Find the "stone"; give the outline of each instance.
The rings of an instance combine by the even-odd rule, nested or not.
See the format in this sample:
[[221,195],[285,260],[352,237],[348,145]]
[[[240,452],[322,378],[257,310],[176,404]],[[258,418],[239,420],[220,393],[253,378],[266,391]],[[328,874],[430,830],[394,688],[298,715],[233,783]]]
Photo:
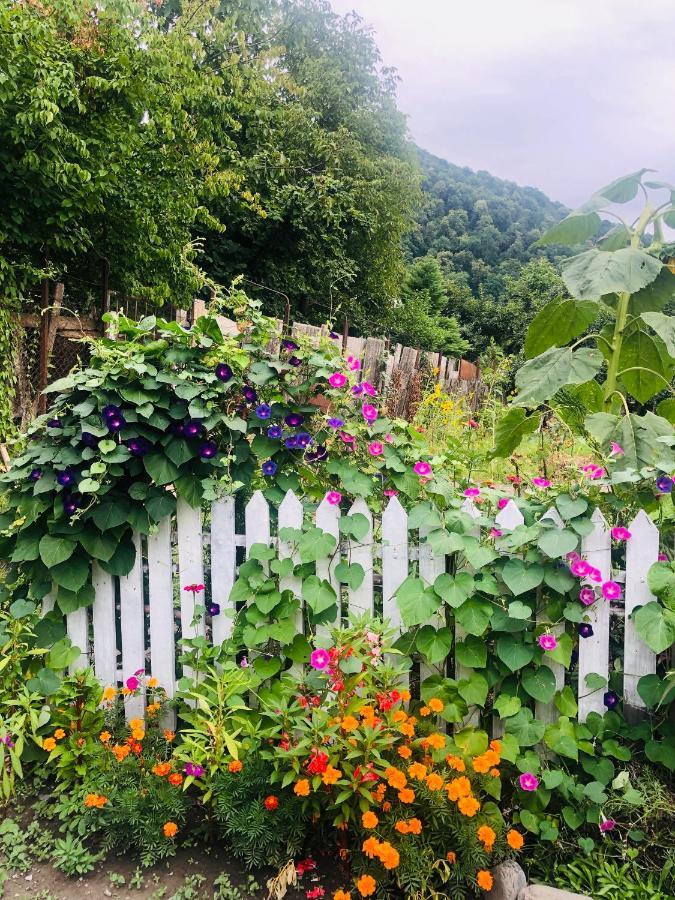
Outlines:
[[528,883],[524,872],[520,865],[514,860],[508,860],[493,868],[491,872],[494,882],[492,890],[483,894],[487,900],[517,900],[520,892]]
[[594,900],[589,895],[582,895],[564,890],[542,885],[530,885],[522,888],[517,896],[517,900]]

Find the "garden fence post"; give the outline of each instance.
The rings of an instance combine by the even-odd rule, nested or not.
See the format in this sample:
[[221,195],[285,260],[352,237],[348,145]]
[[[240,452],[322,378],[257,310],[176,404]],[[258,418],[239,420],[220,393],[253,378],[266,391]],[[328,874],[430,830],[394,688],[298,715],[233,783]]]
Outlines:
[[[408,543],[408,514],[397,497],[391,497],[382,515],[381,537],[382,541],[382,575],[383,619],[389,621],[399,636],[402,630],[402,622],[399,608],[395,598],[395,593],[408,575],[409,558]],[[409,680],[406,676],[404,680],[406,686]]]
[[360,616],[367,615],[372,616],[374,608],[373,599],[373,524],[372,515],[363,497],[357,497],[349,511],[349,515],[362,514],[368,521],[368,531],[360,541],[350,537],[348,544],[348,558],[350,565],[359,564],[364,568],[364,579],[358,588],[348,588],[348,608],[350,617],[354,615]]
[[[245,521],[245,543],[247,559],[254,544],[259,543],[269,546],[270,542],[270,516],[268,504],[261,490],[256,490],[246,505],[244,513]],[[260,656],[259,651],[249,651],[248,656],[249,660],[253,660],[256,656]],[[265,572],[269,572],[269,564],[262,560],[261,564]],[[256,706],[256,699],[249,697],[251,704]]]
[[226,496],[213,502],[211,508],[211,526],[210,537],[211,559],[211,600],[219,605],[221,613],[212,618],[212,639],[214,645],[218,645],[231,636],[234,624],[234,609],[231,609],[230,595],[236,576],[235,500],[234,496]]
[[[157,531],[147,537],[150,627],[150,666],[151,674],[166,691],[169,698],[173,698],[175,693],[175,655],[176,633],[173,603],[173,582],[171,536],[171,517],[167,516],[160,521]],[[165,715],[164,726],[172,730],[175,726],[175,713],[170,711]]]
[[[99,563],[94,560],[92,571],[92,580],[95,596],[92,613],[93,623],[94,668],[97,678],[105,685],[116,686],[118,679],[118,663],[116,633],[116,621],[114,581],[113,576],[103,570]],[[174,639],[172,633],[171,640],[172,648]]]
[[[125,681],[139,671],[145,672],[145,627],[141,541],[139,533],[134,531],[133,538],[136,553],[133,567],[127,575],[120,577],[120,602],[122,649],[122,665],[123,677]],[[145,705],[144,693],[142,689],[138,695],[129,697],[125,704],[125,708],[127,720],[144,717]]]
[[[301,529],[303,524],[303,506],[292,490],[288,490],[278,510],[278,524],[279,532],[284,528]],[[302,580],[296,576],[290,575],[280,579],[279,586],[280,591],[290,590],[296,598],[300,598],[300,606],[296,614],[296,632],[304,635],[304,623],[302,593]],[[278,550],[279,559],[292,558],[295,565],[301,561],[297,549],[293,552],[292,545],[279,537]],[[290,670],[294,675],[301,677],[303,668],[301,663],[294,663]]]
[[[341,616],[341,588],[334,571],[341,559],[339,523],[340,515],[339,506],[331,504],[324,498],[316,510],[315,519],[316,526],[336,538],[336,548],[332,557],[316,560],[316,573],[319,578],[327,581],[333,588],[337,597],[337,610],[335,624],[339,623]],[[317,625],[316,633],[318,637],[325,638],[328,634],[328,628],[327,624]]]
[[[594,672],[607,681],[609,668],[609,602],[601,597],[587,608],[587,617],[593,629],[593,635],[580,642],[578,666],[578,720],[584,722],[591,711],[604,714],[603,696],[607,687],[602,687],[592,690],[586,685],[586,677]],[[582,556],[593,566],[600,570],[603,582],[609,580],[611,569],[611,535],[601,511],[597,508],[592,515],[593,531],[582,540]]]
[[204,583],[201,509],[190,506],[184,498],[178,498],[176,518],[178,549],[178,566],[180,595],[182,640],[189,639],[204,635],[204,618],[195,614],[195,605],[204,603],[204,597],[196,597],[193,592],[184,590],[187,586]]
[[[446,564],[445,554],[438,555],[433,553],[432,547],[425,539],[434,528],[433,526],[421,526],[419,530],[419,576],[426,585],[433,586],[438,576],[445,572]],[[437,629],[446,625],[445,616],[442,606],[425,624],[430,624]],[[420,685],[428,678],[438,673],[438,668],[423,662],[420,666]]]
[[86,606],[67,614],[66,620],[67,628],[67,633],[73,645],[79,648],[81,652],[69,667],[70,675],[78,670],[82,670],[88,666],[88,646],[89,642],[88,633],[88,610]]
[[[535,717],[546,724],[556,721],[560,717],[554,701],[546,703],[535,701]],[[565,667],[560,663],[549,661],[545,659],[545,663],[554,674],[556,691],[562,690],[565,683]],[[564,528],[564,523],[556,508],[551,508],[541,516],[541,520],[549,520],[553,522],[556,528],[560,529]],[[565,632],[565,622],[550,626],[550,631],[558,640]],[[537,609],[536,616],[537,624],[547,623],[547,617],[543,609]]]
[[[480,723],[480,711],[476,706],[465,718],[462,722],[455,726],[457,730],[467,726],[478,726]],[[461,510],[475,520],[480,519],[480,512],[471,498],[467,498],[462,505]],[[455,677],[458,681],[470,678],[473,670],[458,663],[455,664]],[[455,645],[466,637],[466,632],[455,619]],[[477,523],[470,533],[474,538],[480,538],[480,528]]]
[[642,677],[656,672],[656,654],[640,639],[631,615],[636,608],[655,600],[649,588],[647,578],[650,567],[658,561],[659,541],[659,530],[644,510],[640,510],[628,528],[632,535],[626,546],[625,619],[624,642],[624,700],[627,707],[635,709],[644,709],[645,705],[637,690],[638,681]]

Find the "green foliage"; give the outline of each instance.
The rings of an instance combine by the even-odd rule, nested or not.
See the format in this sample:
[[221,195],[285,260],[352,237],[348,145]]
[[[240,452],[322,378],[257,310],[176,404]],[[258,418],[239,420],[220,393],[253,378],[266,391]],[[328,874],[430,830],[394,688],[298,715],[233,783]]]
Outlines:
[[100,855],[92,854],[86,847],[82,839],[68,833],[64,838],[59,838],[55,841],[52,859],[55,868],[61,871],[66,875],[72,877],[86,874],[94,869],[100,859]]

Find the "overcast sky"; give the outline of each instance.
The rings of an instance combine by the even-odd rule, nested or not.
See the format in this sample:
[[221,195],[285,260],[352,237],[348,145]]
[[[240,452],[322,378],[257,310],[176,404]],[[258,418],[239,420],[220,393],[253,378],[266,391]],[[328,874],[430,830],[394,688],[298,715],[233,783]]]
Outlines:
[[330,0],[337,13],[354,10],[373,26],[385,63],[399,70],[399,107],[407,114],[412,137],[424,148],[448,160],[544,190],[550,197],[575,207],[610,180],[644,166],[658,169],[662,180],[675,181],[675,0],[438,0]]

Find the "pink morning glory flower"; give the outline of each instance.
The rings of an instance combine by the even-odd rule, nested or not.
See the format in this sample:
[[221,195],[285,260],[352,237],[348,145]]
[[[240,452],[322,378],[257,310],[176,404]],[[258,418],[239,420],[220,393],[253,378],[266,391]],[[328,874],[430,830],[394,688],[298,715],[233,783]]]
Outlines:
[[582,603],[587,606],[592,605],[596,600],[596,595],[594,589],[587,586],[582,588],[579,594],[579,598]]
[[340,388],[344,386],[347,382],[347,378],[343,373],[339,372],[335,372],[330,376],[328,380],[330,385],[334,388]]
[[543,489],[549,488],[551,486],[551,482],[547,479],[539,477],[532,478],[532,483],[535,487]]
[[463,495],[466,497],[476,497],[480,495],[480,489],[475,487],[471,487],[473,488],[468,488],[464,490]]
[[414,472],[419,476],[426,477],[430,477],[432,473],[432,469],[428,462],[418,461],[413,468]]
[[493,527],[490,531],[490,536],[493,538],[497,538],[502,537],[503,533],[500,529],[496,528]]
[[398,496],[398,491],[394,489],[387,489],[383,491],[384,496],[389,497],[393,497]]
[[331,491],[325,494],[325,499],[329,504],[333,505],[337,505],[342,501],[342,496],[340,492],[335,491]]
[[377,391],[371,383],[363,381],[361,385],[363,392],[369,396],[374,397],[377,395]]
[[466,426],[472,429],[477,429],[479,426],[478,422],[472,419],[470,419],[466,422]]
[[374,456],[382,455],[383,451],[383,445],[379,442],[374,441],[370,444],[368,448],[370,454]]
[[344,443],[350,444],[355,443],[356,439],[355,437],[345,432],[340,432],[340,437]]
[[619,584],[611,580],[603,583],[601,587],[601,591],[604,598],[608,600],[618,600],[622,595],[622,590]]
[[611,449],[610,456],[619,456],[624,455],[625,452],[621,445],[614,441],[611,441]]
[[246,656],[243,656],[239,664],[241,668],[248,668],[249,664],[248,660]]
[[598,466],[592,463],[586,465],[582,467],[582,472],[587,475],[589,475],[597,470]]
[[575,551],[571,551],[566,554],[565,558],[569,561],[571,562],[580,559],[580,558],[579,554]]
[[601,583],[603,580],[602,574],[598,568],[590,566],[587,575],[588,578],[596,583]]
[[510,502],[510,498],[508,497],[500,497],[497,503],[497,508],[500,510],[504,509],[508,504]]
[[546,651],[550,651],[555,650],[557,646],[557,642],[556,638],[553,634],[549,633],[544,633],[539,637],[538,642],[541,648]]
[[570,570],[572,574],[578,577],[586,577],[589,573],[590,566],[585,560],[578,558],[573,561],[570,566]]
[[391,434],[390,433],[386,433],[384,437],[385,441],[389,443],[391,443],[393,442],[393,438]]
[[612,819],[604,819],[599,825],[599,829],[601,833],[605,833],[613,830],[616,826],[616,821]]
[[531,773],[527,772],[520,775],[519,782],[521,789],[532,792],[537,790],[539,783],[538,777]]
[[310,663],[312,667],[322,672],[328,665],[330,661],[330,655],[326,649],[318,648],[311,652]]
[[597,467],[590,475],[591,480],[597,480],[602,478],[606,476],[606,470],[601,467]]
[[361,362],[354,356],[350,355],[347,359],[347,363],[351,371],[358,371],[361,366]]
[[663,553],[659,553],[658,556],[658,561],[661,562],[667,562],[668,558],[667,554]]
[[136,691],[139,686],[139,681],[135,676],[131,676],[126,680],[125,684],[127,688],[131,691]]
[[617,541],[626,541],[632,537],[631,532],[626,528],[622,526],[619,526],[612,528],[611,533],[613,539]]
[[369,422],[372,422],[376,420],[378,416],[378,412],[376,408],[372,405],[365,402],[362,406],[362,414],[365,420]]

